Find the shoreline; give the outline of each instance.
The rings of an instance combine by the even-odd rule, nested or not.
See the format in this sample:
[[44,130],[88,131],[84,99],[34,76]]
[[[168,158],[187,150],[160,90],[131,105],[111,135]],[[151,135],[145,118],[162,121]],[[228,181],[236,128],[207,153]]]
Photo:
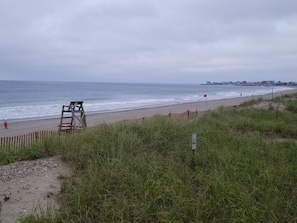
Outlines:
[[[260,95],[244,97],[240,97],[216,100],[193,102],[179,104],[137,109],[122,111],[113,112],[97,113],[89,113],[86,111],[87,122],[87,126],[91,127],[105,123],[109,123],[121,121],[125,120],[138,119],[146,117],[151,117],[155,115],[167,115],[170,113],[182,113],[188,111],[193,111],[204,112],[209,110],[213,110],[221,106],[237,106],[244,102],[249,100],[261,98],[269,100],[272,98],[272,93],[270,94]],[[41,119],[24,120],[14,121],[8,122],[8,129],[4,129],[3,123],[1,123],[0,133],[0,137],[6,137],[17,136],[26,134],[38,131],[58,131],[58,126],[60,122],[60,117],[55,118]],[[296,89],[283,91],[274,93],[273,96],[276,97],[281,95],[295,93],[297,92],[297,87]]]

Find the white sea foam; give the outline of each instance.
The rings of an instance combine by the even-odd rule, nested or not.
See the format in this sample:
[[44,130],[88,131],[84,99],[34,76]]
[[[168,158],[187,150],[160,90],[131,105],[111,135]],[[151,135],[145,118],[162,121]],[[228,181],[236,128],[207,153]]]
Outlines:
[[54,105],[36,105],[22,106],[8,107],[0,108],[0,120],[6,119],[4,120],[26,119],[37,118],[56,117],[58,113],[59,115],[61,112],[61,106],[56,104],[52,104]]

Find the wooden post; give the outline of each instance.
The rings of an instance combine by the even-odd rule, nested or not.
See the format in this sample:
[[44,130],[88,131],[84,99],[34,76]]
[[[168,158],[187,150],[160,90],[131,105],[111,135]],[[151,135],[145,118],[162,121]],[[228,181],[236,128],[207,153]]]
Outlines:
[[278,118],[279,104],[280,106],[279,101],[276,109],[276,118]]
[[37,131],[35,133],[35,141],[38,142],[39,135]]

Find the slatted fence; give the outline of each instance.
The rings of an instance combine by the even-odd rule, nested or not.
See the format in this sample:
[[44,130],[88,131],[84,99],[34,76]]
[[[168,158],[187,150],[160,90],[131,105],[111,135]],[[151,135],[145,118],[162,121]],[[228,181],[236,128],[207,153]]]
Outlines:
[[1,150],[3,151],[5,150],[14,148],[15,149],[23,147],[32,145],[32,144],[41,142],[44,138],[58,134],[58,132],[54,131],[38,131],[34,132],[17,136],[0,137],[0,152]]
[[194,112],[188,110],[188,111],[181,113],[171,113],[171,111],[168,115],[169,118],[172,119],[190,119],[197,118],[198,116],[198,112],[197,110]]
[[[181,120],[179,119],[188,120],[198,118],[198,115],[201,115],[206,113],[209,111],[198,112],[198,110],[194,111],[187,110],[186,112],[180,113],[173,113],[171,112],[167,114],[169,115],[156,115],[159,116],[167,117],[171,120]],[[155,116],[151,116],[153,117],[146,117],[140,118],[143,120],[145,120],[155,118]]]

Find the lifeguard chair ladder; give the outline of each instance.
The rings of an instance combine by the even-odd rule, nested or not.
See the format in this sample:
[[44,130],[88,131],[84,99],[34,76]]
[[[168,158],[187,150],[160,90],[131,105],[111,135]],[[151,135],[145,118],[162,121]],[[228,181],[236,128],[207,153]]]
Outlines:
[[86,120],[86,116],[83,107],[83,101],[71,101],[69,105],[63,105],[62,107],[61,118],[59,128],[59,132],[64,131],[70,132],[79,129],[83,129],[87,127]]

